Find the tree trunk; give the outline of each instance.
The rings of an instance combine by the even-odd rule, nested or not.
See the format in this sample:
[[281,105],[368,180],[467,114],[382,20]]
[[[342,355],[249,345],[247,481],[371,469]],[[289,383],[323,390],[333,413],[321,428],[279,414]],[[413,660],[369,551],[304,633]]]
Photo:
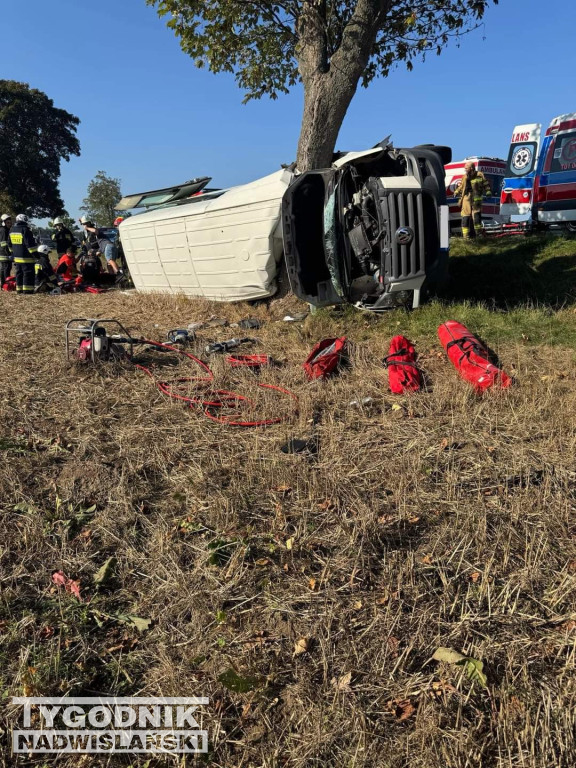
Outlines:
[[330,167],[334,150],[341,126],[357,87],[357,83],[341,82],[342,76],[334,77],[330,72],[325,74],[315,74],[304,86],[305,95],[303,115],[297,153],[297,167],[302,172],[313,169]]
[[389,8],[392,0],[357,0],[354,12],[344,31],[340,45],[329,58],[325,0],[308,0],[303,5],[298,24],[299,45],[298,60],[300,73],[304,86],[305,101],[297,157],[297,167],[301,172],[330,166],[339,131],[360,79],[370,59],[380,20]]

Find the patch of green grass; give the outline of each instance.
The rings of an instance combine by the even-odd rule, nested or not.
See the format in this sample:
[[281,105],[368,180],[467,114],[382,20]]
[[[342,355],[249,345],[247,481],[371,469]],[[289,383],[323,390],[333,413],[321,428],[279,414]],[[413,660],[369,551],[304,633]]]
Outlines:
[[375,315],[349,306],[342,310],[327,309],[316,312],[308,319],[306,329],[311,338],[320,338],[324,333],[333,335],[335,328],[359,341],[371,339],[375,332],[388,336],[400,333],[419,343],[433,344],[437,342],[437,328],[444,321],[452,319],[463,323],[493,346],[504,341],[531,345],[576,346],[576,239],[561,237],[535,236],[470,242],[454,239],[451,244],[450,282],[441,295],[425,303],[416,311],[400,309]]

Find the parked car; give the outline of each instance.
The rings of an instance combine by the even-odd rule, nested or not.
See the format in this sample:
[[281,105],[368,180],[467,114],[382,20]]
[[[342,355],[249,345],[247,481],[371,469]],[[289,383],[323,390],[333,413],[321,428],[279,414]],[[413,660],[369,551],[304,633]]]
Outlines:
[[142,291],[180,292],[222,301],[250,300],[274,295],[279,262],[284,254],[293,293],[316,307],[350,301],[366,309],[378,310],[410,301],[417,308],[423,287],[440,283],[446,278],[449,234],[443,164],[451,160],[449,148],[426,145],[409,149],[395,149],[387,140],[369,150],[336,154],[331,168],[299,174],[293,165],[252,183],[226,190],[205,190],[209,177],[166,189],[130,196],[121,201],[119,211],[136,202],[145,207],[154,199],[163,201],[155,208],[124,220],[118,230],[135,287]]

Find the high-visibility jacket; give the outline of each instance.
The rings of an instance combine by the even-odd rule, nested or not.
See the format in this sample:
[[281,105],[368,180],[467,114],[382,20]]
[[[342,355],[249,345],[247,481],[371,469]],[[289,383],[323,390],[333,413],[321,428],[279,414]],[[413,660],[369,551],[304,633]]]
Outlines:
[[35,265],[35,276],[37,284],[45,279],[56,279],[55,273],[48,256],[44,254],[39,254],[38,259]]
[[60,258],[57,265],[56,272],[59,277],[66,281],[75,279],[77,275],[76,261],[74,257],[65,253]]
[[481,211],[484,196],[489,196],[491,192],[489,183],[482,172],[476,171],[474,176],[464,175],[459,184],[455,192],[456,197],[460,197],[460,206],[463,216],[470,215],[473,213]]
[[4,225],[0,226],[0,261],[10,261],[12,257],[10,248],[9,237],[10,228]]
[[74,236],[69,228],[65,227],[60,228],[62,229],[58,229],[52,234],[51,239],[55,242],[56,250],[59,256],[65,253],[70,245],[74,244]]
[[16,223],[10,230],[9,237],[9,241],[12,252],[13,259],[15,264],[35,264],[36,260],[37,246],[35,239],[30,229],[27,224]]

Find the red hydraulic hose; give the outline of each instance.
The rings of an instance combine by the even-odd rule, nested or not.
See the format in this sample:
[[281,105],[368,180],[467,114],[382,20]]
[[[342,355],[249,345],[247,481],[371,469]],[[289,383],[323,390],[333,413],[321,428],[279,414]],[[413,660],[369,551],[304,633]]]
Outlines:
[[[242,405],[253,406],[253,401],[243,395],[225,390],[215,390],[210,387],[214,380],[214,374],[207,364],[192,354],[176,347],[145,339],[139,339],[138,343],[160,348],[164,351],[171,351],[185,356],[197,365],[205,375],[179,378],[167,381],[159,381],[150,368],[139,363],[134,365],[152,378],[160,392],[173,399],[181,400],[191,407],[199,407],[203,409],[204,415],[213,421],[230,426],[252,427],[261,426],[267,426],[280,423],[288,417],[282,416],[266,419],[244,420],[235,415],[217,415],[211,411],[215,409]],[[286,395],[297,403],[297,398],[291,391],[276,385],[255,382],[258,388],[270,390]],[[260,361],[259,365],[268,364],[269,358],[265,355],[255,355],[253,356],[235,356],[236,361],[242,358],[266,358],[266,363]],[[200,388],[196,394],[184,394],[192,382]],[[229,359],[230,364],[235,367],[249,363],[239,363],[235,364]],[[254,367],[258,364],[253,361],[250,367]]]

